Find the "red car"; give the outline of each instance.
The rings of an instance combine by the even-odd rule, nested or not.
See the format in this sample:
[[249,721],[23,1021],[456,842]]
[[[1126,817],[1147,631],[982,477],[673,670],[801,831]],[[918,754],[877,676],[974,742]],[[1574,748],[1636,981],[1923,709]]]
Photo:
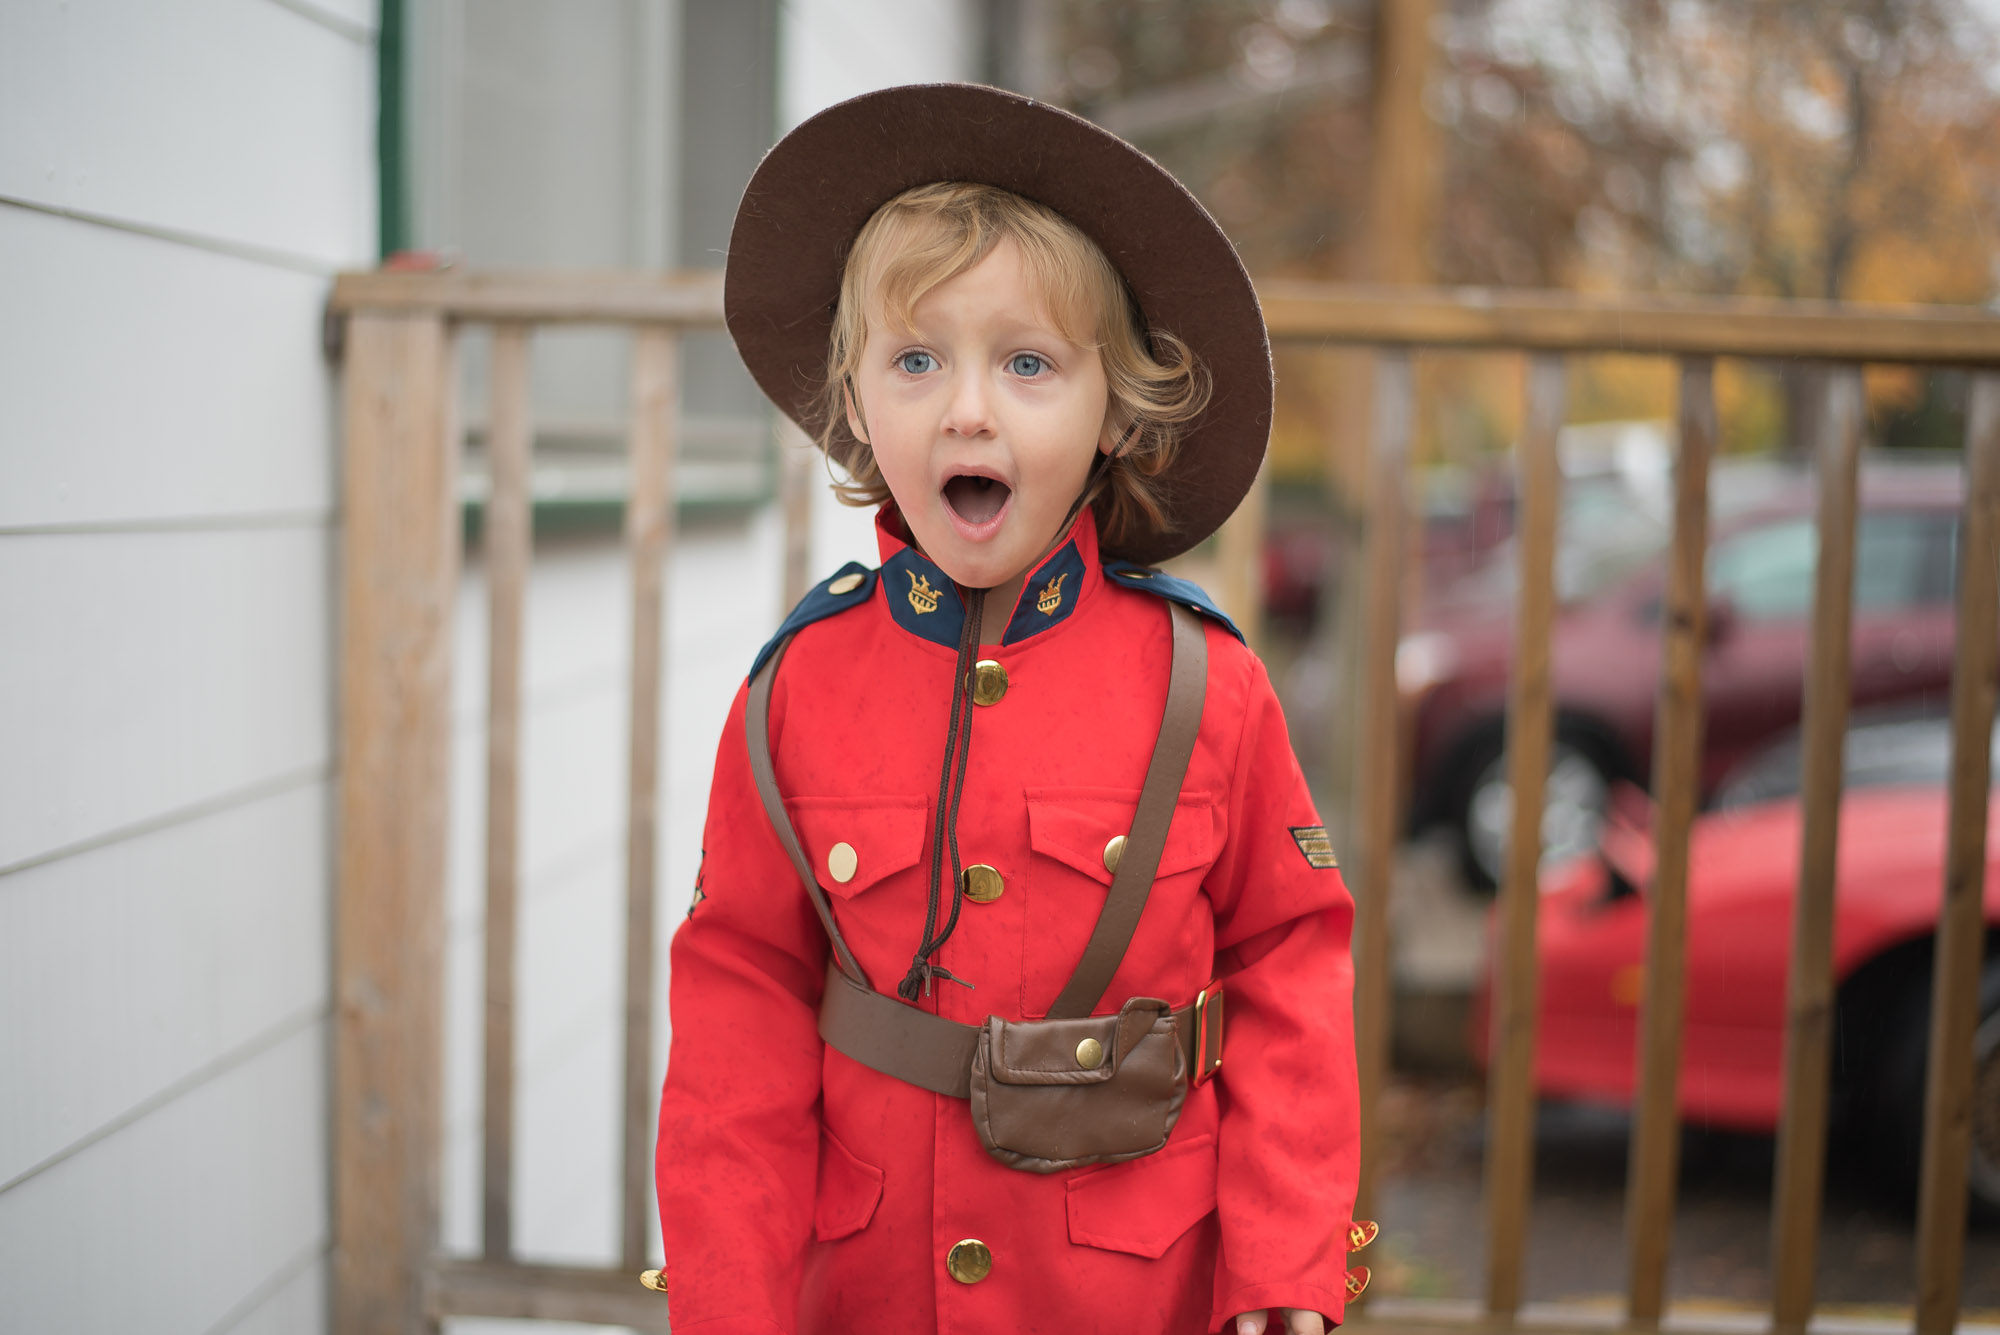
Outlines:
[[[1920,1143],[1932,941],[1943,893],[1949,724],[1934,718],[1858,726],[1850,732],[1837,864],[1834,972],[1838,987],[1833,1105],[1837,1128],[1859,1131],[1896,1176],[1914,1182]],[[1777,751],[1719,794],[1718,809],[1697,819],[1689,853],[1686,1008],[1679,1108],[1691,1122],[1752,1131],[1774,1130],[1781,1111],[1787,969],[1801,840],[1796,749]],[[1545,869],[1538,936],[1540,985],[1534,1078],[1544,1096],[1626,1106],[1633,1096],[1651,864],[1650,838],[1620,803],[1599,852]],[[1974,1086],[1972,1196],[1978,1214],[2000,1220],[2000,839],[1989,839],[1985,905],[1988,930]],[[1474,1048],[1485,1058],[1484,992],[1475,1010]],[[1988,827],[2000,833],[2000,796],[1996,796]],[[1628,789],[1643,815],[1644,798]]]
[[[1810,472],[1718,469],[1711,491],[1717,506],[1708,563],[1710,645],[1702,667],[1707,724],[1701,773],[1704,791],[1800,719],[1817,546]],[[1562,604],[1552,631],[1552,682],[1558,714],[1544,833],[1552,858],[1592,848],[1612,784],[1624,780],[1644,785],[1649,775],[1661,655],[1660,612],[1665,562],[1657,552],[1592,589],[1589,576],[1611,558],[1565,548],[1558,556],[1558,588],[1588,592]],[[1498,565],[1487,579],[1432,602],[1398,646],[1396,677],[1412,722],[1413,831],[1442,826],[1456,836],[1470,881],[1490,888],[1502,866],[1512,803],[1502,760],[1502,732],[1514,626],[1507,567]],[[1857,708],[1948,698],[1952,646],[1955,524],[1963,487],[1958,465],[1869,461],[1862,470],[1853,631],[1853,701]],[[1754,488],[1755,505],[1731,515],[1729,502]]]

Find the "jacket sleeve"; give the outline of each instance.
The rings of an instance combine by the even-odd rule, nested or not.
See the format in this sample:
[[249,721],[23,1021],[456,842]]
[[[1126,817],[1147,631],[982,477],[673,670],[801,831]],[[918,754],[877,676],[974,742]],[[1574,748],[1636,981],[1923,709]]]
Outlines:
[[[656,1172],[670,1315],[674,1331],[712,1335],[767,1335],[795,1330],[801,1260],[811,1237],[819,1147],[823,1049],[816,1020],[827,950],[823,930],[768,820],[751,777],[743,728],[747,692],[740,689],[724,727],[710,795],[696,903],[672,940],[670,994],[672,1041],[660,1112]],[[781,730],[783,681],[772,699],[773,734]]]
[[1321,825],[1289,742],[1283,716],[1262,664],[1251,659],[1240,743],[1230,790],[1227,836],[1207,886],[1215,910],[1217,959],[1225,996],[1224,1062],[1219,1071],[1218,1202],[1221,1236],[1210,1330],[1219,1329],[1239,1313],[1277,1307],[1319,1311],[1332,1323],[1344,1315],[1345,1242],[1357,1184],[1359,1153],[1350,945],[1353,905],[1339,871],[1293,833]]

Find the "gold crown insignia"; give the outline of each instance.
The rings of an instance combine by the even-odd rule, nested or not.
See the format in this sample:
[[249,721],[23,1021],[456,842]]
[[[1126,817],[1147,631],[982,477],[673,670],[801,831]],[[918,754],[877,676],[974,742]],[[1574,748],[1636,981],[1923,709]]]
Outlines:
[[1039,594],[1036,606],[1044,615],[1052,615],[1061,603],[1063,597],[1061,586],[1068,576],[1066,571],[1053,579]]
[[938,605],[939,591],[930,585],[926,577],[916,571],[906,571],[910,578],[912,586],[907,596],[911,605],[917,613],[922,614],[935,611]]

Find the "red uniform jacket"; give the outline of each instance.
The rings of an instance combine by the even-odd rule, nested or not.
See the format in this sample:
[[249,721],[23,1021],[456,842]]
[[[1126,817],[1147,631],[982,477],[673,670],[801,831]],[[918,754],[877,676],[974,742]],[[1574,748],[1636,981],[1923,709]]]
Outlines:
[[[1220,622],[1204,622],[1210,656],[1204,716],[1149,902],[1098,1014],[1142,995],[1183,1007],[1216,975],[1227,981],[1223,1067],[1189,1094],[1166,1148],[1145,1158],[1043,1176],[1005,1167],[984,1152],[964,1104],[863,1067],[822,1043],[815,1025],[829,943],[752,786],[739,690],[718,750],[696,902],[671,947],[672,1044],[656,1156],[669,1308],[675,1332],[1213,1332],[1239,1312],[1289,1305],[1341,1317],[1346,1243],[1358,1162],[1349,944],[1352,904],[1329,855],[1263,665]],[[1088,512],[1028,581],[1015,608],[986,610],[987,637],[1001,624],[1005,695],[975,709],[958,831],[962,861],[998,869],[1003,893],[988,903],[968,902],[937,961],[972,988],[940,980],[919,1004],[961,1022],[1042,1017],[1076,965],[1109,888],[1105,843],[1128,828],[1159,727],[1170,665],[1170,619],[1157,591],[1178,583],[1108,575]],[[962,609],[950,579],[896,535],[885,510],[880,574],[822,584],[791,618],[798,631],[774,684],[770,719],[777,780],[847,941],[878,989],[894,992],[923,934],[935,804]],[[967,1238],[988,1244],[991,1274],[971,1284],[950,1277],[946,1253]]]

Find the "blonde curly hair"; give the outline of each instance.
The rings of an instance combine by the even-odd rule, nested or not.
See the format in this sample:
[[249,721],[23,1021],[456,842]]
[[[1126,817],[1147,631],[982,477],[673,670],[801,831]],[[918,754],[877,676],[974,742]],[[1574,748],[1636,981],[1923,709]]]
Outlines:
[[1173,461],[1184,432],[1209,403],[1209,374],[1185,343],[1168,330],[1144,328],[1138,308],[1115,267],[1096,244],[1060,214],[1006,190],[982,184],[947,182],[910,188],[882,205],[862,228],[847,257],[828,352],[826,379],[816,402],[817,442],[850,479],[833,483],[838,499],[855,506],[876,506],[891,495],[869,448],[847,424],[845,394],[864,352],[868,300],[891,325],[909,326],[913,309],[927,292],[975,265],[1004,240],[1013,240],[1044,297],[1051,318],[1066,341],[1098,351],[1108,383],[1108,423],[1120,445],[1106,467],[1095,470],[1090,496],[1102,541],[1113,548],[1166,524],[1156,480]]

